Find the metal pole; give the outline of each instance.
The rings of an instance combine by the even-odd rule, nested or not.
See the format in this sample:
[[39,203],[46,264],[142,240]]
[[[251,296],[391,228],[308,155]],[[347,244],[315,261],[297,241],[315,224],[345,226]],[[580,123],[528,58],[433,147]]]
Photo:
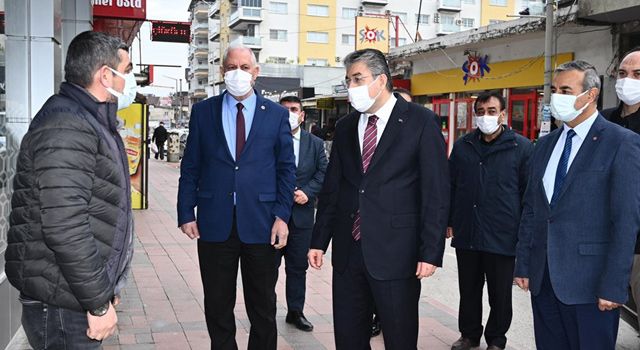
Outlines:
[[544,77],[544,92],[543,101],[544,105],[549,105],[551,96],[552,67],[553,52],[552,54],[553,46],[554,15],[554,0],[547,0],[546,5],[545,35],[544,70],[545,68]]
[[419,29],[421,13],[422,0],[420,0],[418,13],[418,17],[416,27],[416,33],[414,42],[416,42],[418,41]]
[[179,102],[179,109],[180,107],[179,115],[179,119],[182,124],[183,115],[183,111],[182,104],[183,103],[182,98],[182,78],[180,78],[180,85]]

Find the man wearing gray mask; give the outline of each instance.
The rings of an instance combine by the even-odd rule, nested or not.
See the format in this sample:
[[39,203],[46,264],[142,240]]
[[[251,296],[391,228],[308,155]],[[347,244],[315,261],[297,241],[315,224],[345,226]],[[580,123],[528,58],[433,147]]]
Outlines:
[[[608,120],[614,123],[640,134],[640,47],[632,50],[625,55],[619,66],[618,73],[618,78],[616,84],[616,90],[620,103],[618,107],[607,109],[602,111],[603,116]],[[640,300],[640,241],[636,241],[635,252],[630,284],[633,296],[637,306]],[[636,311],[640,314],[640,305]]]

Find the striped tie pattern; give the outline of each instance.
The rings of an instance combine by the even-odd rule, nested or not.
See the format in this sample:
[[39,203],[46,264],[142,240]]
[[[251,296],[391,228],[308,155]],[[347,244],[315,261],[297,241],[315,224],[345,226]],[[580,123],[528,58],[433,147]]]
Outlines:
[[[363,140],[362,157],[362,163],[363,171],[366,173],[370,164],[371,160],[376,148],[377,144],[377,124],[378,117],[374,115],[369,116],[367,125],[365,129]],[[357,241],[361,238],[360,221],[360,215],[359,211],[355,214],[355,218],[352,230],[352,235],[354,240]]]
[[572,139],[576,134],[574,130],[570,129],[567,133],[564,148],[559,161],[556,173],[554,185],[554,189],[550,204],[550,206],[552,209],[561,191],[568,169],[569,158],[571,153],[572,145]]

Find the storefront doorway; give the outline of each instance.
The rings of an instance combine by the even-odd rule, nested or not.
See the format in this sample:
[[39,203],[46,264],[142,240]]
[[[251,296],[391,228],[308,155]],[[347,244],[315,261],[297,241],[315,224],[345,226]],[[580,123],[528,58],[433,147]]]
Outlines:
[[539,104],[537,91],[534,89],[520,90],[512,89],[509,97],[508,108],[508,124],[514,131],[532,140],[536,139],[539,131],[538,116],[538,106]]

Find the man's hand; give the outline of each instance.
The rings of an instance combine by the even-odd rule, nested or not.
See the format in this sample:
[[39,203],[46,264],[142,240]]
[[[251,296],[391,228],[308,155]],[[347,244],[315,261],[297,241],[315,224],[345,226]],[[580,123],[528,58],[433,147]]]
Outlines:
[[301,190],[297,190],[295,191],[294,192],[294,201],[296,204],[303,205],[307,203],[308,201],[308,196]]
[[425,262],[418,262],[417,266],[416,275],[418,279],[422,279],[423,278],[432,276],[435,272],[437,268],[436,266]]
[[[276,218],[272,228],[271,235],[271,245],[273,245],[275,249],[281,249],[287,245],[288,232],[288,228],[287,223],[277,217]],[[277,245],[276,242],[276,236],[277,238]]]
[[115,333],[117,326],[117,315],[113,305],[109,302],[109,308],[106,314],[102,316],[94,316],[87,312],[87,316],[88,322],[89,327],[86,332],[88,338],[95,340],[101,341],[107,338]]
[[447,227],[446,233],[446,237],[447,239],[452,238],[454,234],[453,232],[453,228],[451,227]]
[[610,311],[617,308],[621,306],[622,305],[614,302],[613,302],[600,298],[598,300],[598,307],[600,311]]
[[121,301],[121,297],[119,295],[115,295],[113,298],[112,304],[114,308],[118,306],[119,305]]
[[310,249],[308,253],[308,258],[310,266],[315,269],[320,270],[323,264],[323,259],[324,253],[322,250],[318,249]]
[[200,236],[196,221],[194,221],[187,223],[183,224],[180,228],[184,234],[185,234],[191,239],[198,238],[199,240]]
[[514,280],[517,285],[524,291],[527,292],[529,289],[529,278],[517,277],[515,277]]

